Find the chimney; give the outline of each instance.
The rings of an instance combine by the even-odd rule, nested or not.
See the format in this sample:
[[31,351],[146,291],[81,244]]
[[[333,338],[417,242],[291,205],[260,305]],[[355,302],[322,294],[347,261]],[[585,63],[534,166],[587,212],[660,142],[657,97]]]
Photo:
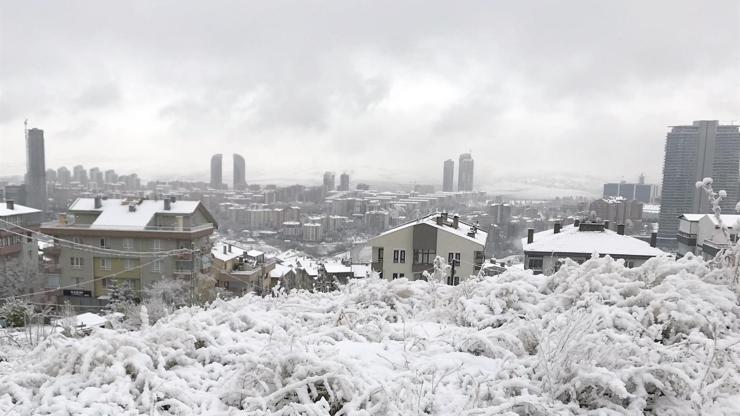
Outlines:
[[457,229],[459,225],[459,215],[455,214],[453,217],[453,228]]
[[8,210],[14,210],[14,200],[7,200],[6,202],[6,206]]
[[580,225],[580,219],[575,219],[574,222],[574,227],[579,227]]
[[623,224],[618,224],[617,227],[617,234],[620,235],[624,235],[625,231],[625,225]]
[[165,198],[164,201],[164,210],[168,211],[171,210],[171,200],[167,198]]
[[94,207],[95,209],[99,209],[102,208],[102,200],[101,196],[97,195],[99,196],[95,196],[94,201]]
[[227,246],[224,245],[223,248],[223,254],[227,254]]
[[128,208],[129,212],[135,212],[136,210],[136,204],[134,203],[130,203]]
[[170,196],[170,198],[169,198],[171,202],[171,203],[175,203],[176,201],[176,196]]
[[527,244],[529,244],[533,243],[534,239],[534,229],[530,228],[527,232]]
[[652,247],[656,247],[657,243],[657,232],[653,231],[651,234],[650,241],[650,246]]
[[442,218],[443,225],[447,223],[448,217],[448,213],[446,212],[442,212],[441,216]]
[[232,244],[228,244],[228,252],[231,253],[232,251]]
[[554,234],[556,234],[560,232],[561,230],[561,224],[559,223],[555,223],[554,226]]
[[439,226],[440,226],[444,225],[442,216],[441,214],[437,216],[436,220],[436,224]]
[[604,229],[607,230],[609,229],[610,222],[607,220],[606,220],[602,223],[604,223]]

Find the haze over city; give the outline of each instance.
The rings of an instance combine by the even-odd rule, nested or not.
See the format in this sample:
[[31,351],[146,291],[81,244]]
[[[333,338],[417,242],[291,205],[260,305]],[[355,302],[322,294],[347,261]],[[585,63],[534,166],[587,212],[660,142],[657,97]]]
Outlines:
[[478,183],[482,190],[499,179],[562,172],[595,177],[634,180],[640,172],[659,183],[666,126],[706,118],[729,121],[737,117],[740,95],[737,9],[733,1],[713,2],[711,6],[696,2],[518,2],[514,4],[474,2],[463,7],[449,2],[375,2],[350,5],[343,2],[258,3],[236,2],[90,2],[79,8],[56,2],[22,1],[3,3],[0,12],[0,175],[23,175],[23,120],[46,130],[47,167],[81,164],[133,170],[150,179],[207,179],[207,154],[237,152],[246,155],[249,179],[294,181],[317,177],[324,169],[345,170],[362,179],[439,183],[439,161],[470,150],[479,162]]

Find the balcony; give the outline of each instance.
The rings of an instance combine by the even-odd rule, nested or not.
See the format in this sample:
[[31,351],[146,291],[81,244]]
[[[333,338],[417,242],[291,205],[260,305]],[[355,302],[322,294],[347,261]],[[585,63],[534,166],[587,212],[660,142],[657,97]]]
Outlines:
[[59,246],[55,245],[51,245],[51,246],[44,247],[42,251],[45,256],[52,257],[57,257],[61,254],[62,248]]
[[46,263],[48,264],[43,264],[42,269],[45,274],[61,274],[62,270],[61,266],[57,263]]

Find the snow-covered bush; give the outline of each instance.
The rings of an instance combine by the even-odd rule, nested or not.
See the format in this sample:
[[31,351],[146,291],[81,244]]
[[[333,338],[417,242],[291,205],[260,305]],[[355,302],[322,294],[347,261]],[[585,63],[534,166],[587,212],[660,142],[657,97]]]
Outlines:
[[470,280],[465,288],[405,279],[387,281],[374,277],[352,281],[331,293],[296,291],[275,297],[246,296],[228,301],[218,299],[205,308],[180,308],[151,325],[131,332],[96,328],[89,337],[74,339],[56,336],[9,362],[0,363],[0,414],[105,414],[392,415],[433,415],[670,414],[737,414],[740,409],[740,309],[736,292],[711,278],[715,269],[697,257],[655,258],[632,270],[609,258],[594,258],[581,265],[568,261],[552,276],[534,275],[527,271],[510,271],[498,276]]

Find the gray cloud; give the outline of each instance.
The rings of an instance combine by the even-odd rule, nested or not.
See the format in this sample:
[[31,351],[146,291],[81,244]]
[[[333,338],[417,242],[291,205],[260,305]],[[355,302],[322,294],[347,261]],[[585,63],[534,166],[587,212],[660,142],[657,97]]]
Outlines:
[[[729,0],[716,2],[710,7],[694,1],[559,2],[547,1],[453,3],[440,1],[310,2],[167,1],[73,2],[12,1],[0,3],[0,62],[0,91],[0,137],[4,154],[0,174],[15,174],[23,165],[4,161],[23,156],[20,125],[25,117],[46,130],[49,140],[62,139],[67,145],[49,149],[47,165],[54,166],[71,160],[158,175],[171,175],[184,165],[206,171],[209,152],[243,152],[248,157],[248,174],[273,177],[332,169],[353,171],[358,176],[439,182],[442,160],[473,149],[481,184],[515,174],[577,170],[586,176],[634,176],[643,170],[656,180],[660,172],[666,126],[701,118],[740,119],[739,3]],[[115,159],[100,152],[117,144]]]

